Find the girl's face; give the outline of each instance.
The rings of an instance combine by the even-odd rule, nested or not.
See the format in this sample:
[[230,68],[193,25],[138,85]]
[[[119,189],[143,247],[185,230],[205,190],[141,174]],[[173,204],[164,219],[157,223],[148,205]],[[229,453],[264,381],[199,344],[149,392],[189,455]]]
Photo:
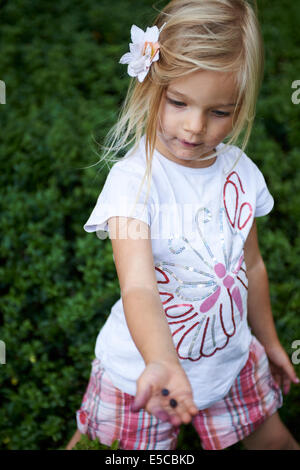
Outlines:
[[164,92],[159,109],[159,122],[157,132],[156,149],[167,158],[185,166],[197,168],[211,166],[217,158],[201,161],[201,158],[210,155],[218,144],[231,132],[233,124],[233,114],[237,93],[233,74],[203,70],[205,71],[194,72],[182,78],[173,80]]

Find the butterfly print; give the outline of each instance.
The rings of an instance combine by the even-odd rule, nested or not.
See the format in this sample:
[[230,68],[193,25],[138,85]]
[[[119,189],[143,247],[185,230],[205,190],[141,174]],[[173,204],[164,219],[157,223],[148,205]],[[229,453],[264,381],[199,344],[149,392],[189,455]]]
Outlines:
[[[157,280],[161,299],[179,358],[197,362],[203,357],[211,357],[219,350],[224,349],[235,334],[240,323],[246,320],[247,280],[243,251],[245,240],[242,230],[251,224],[253,212],[251,204],[245,200],[245,191],[241,180],[237,172],[233,171],[226,179],[222,189],[222,203],[218,213],[219,227],[218,239],[223,255],[222,261],[217,259],[212,248],[201,229],[200,218],[205,225],[210,223],[212,216],[210,210],[204,207],[200,207],[195,216],[196,229],[202,241],[202,251],[198,251],[187,238],[183,236],[179,239],[168,239],[169,251],[177,255],[179,260],[184,258],[184,251],[190,248],[195,256],[193,266],[185,266],[180,263],[158,261],[155,265]],[[192,280],[184,280],[185,273],[192,274]]]

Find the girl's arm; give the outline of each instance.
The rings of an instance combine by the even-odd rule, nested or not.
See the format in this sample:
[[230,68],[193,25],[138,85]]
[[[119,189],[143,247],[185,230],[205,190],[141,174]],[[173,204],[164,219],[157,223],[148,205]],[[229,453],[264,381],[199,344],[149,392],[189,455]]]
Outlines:
[[[178,357],[174,347],[169,327],[165,315],[157,286],[151,243],[151,238],[148,225],[135,219],[120,217],[111,217],[108,222],[115,263],[119,281],[124,310],[128,327],[138,349],[143,357],[146,364],[153,361],[164,359],[179,364]],[[141,230],[138,231],[140,239],[131,239],[137,228],[137,221]]]
[[[161,418],[169,416],[172,423],[189,422],[192,416],[198,412],[192,398],[192,391],[186,375],[181,366],[175,349],[158,290],[152,251],[151,236],[149,226],[145,223],[132,218],[120,217],[113,217],[108,220],[109,231],[114,255],[115,264],[119,280],[122,300],[127,324],[133,340],[144,360],[146,367],[137,384],[136,409],[141,407]],[[167,406],[171,397],[178,401],[178,407],[174,410]],[[167,399],[160,393],[163,388],[170,390],[170,395]],[[138,232],[139,238],[133,238]]]
[[271,308],[269,292],[269,285],[267,271],[259,249],[256,222],[255,219],[244,246],[244,254],[247,272],[248,284],[248,322],[254,334],[257,338],[266,348],[280,344],[277,334]]
[[248,283],[248,321],[253,333],[262,344],[265,349],[269,359],[272,372],[276,381],[283,387],[285,393],[288,393],[291,381],[295,383],[299,383],[294,369],[287,354],[282,347],[278,338],[272,313],[269,292],[269,285],[267,271],[260,253],[257,234],[256,220],[254,220],[253,225],[250,231],[244,246],[244,254],[247,271]]

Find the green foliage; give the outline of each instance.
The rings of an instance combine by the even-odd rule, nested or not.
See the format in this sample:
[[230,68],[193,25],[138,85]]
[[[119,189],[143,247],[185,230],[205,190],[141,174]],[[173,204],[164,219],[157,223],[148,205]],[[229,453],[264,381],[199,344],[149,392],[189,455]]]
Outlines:
[[111,446],[107,446],[103,444],[100,443],[98,439],[92,440],[89,439],[86,435],[82,435],[80,441],[74,446],[72,450],[115,450],[119,449],[119,443],[116,439]]
[[[151,23],[157,13],[151,0],[115,0],[113,11],[109,0],[64,0],[58,1],[17,0],[0,3],[1,23],[0,79],[6,83],[6,104],[0,107],[1,250],[0,255],[0,339],[6,343],[6,365],[0,365],[0,449],[29,450],[63,448],[76,430],[75,411],[79,409],[89,376],[97,334],[119,296],[119,288],[109,240],[101,241],[94,235],[84,232],[83,227],[106,178],[108,169],[98,170],[94,154],[100,149],[92,144],[94,135],[100,143],[115,120],[129,82],[125,67],[117,62],[127,50],[132,22],[144,28]],[[300,306],[300,183],[299,172],[300,106],[291,102],[292,82],[300,78],[299,2],[262,0],[258,2],[266,50],[266,73],[257,108],[257,117],[247,152],[262,170],[276,203],[271,215],[258,220],[261,250],[269,272],[271,299],[279,337],[291,358],[293,341],[300,338],[298,314]],[[281,413],[283,420],[299,440],[300,389],[293,385]],[[178,447],[186,449],[199,448],[197,436],[190,426],[184,426],[181,432]],[[158,2],[156,8],[161,8],[168,2]]]

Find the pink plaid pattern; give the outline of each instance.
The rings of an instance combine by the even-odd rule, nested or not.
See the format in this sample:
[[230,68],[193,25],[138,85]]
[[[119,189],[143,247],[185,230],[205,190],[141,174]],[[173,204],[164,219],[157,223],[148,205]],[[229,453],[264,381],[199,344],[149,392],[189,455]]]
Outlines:
[[[243,439],[252,432],[269,416],[282,406],[282,397],[281,390],[272,377],[264,348],[253,335],[248,361],[236,379],[228,394],[224,398],[205,410],[200,410],[198,415],[193,419],[193,424],[200,438],[202,447],[207,450],[217,450],[226,448]],[[80,432],[92,439],[98,438],[102,444],[111,445],[114,440],[118,440],[121,449],[132,450],[172,450],[176,448],[179,427],[174,427],[169,423],[165,423],[143,410],[136,412],[130,410],[134,397],[114,387],[98,359],[93,359],[90,379],[80,408],[76,413],[77,425]]]

